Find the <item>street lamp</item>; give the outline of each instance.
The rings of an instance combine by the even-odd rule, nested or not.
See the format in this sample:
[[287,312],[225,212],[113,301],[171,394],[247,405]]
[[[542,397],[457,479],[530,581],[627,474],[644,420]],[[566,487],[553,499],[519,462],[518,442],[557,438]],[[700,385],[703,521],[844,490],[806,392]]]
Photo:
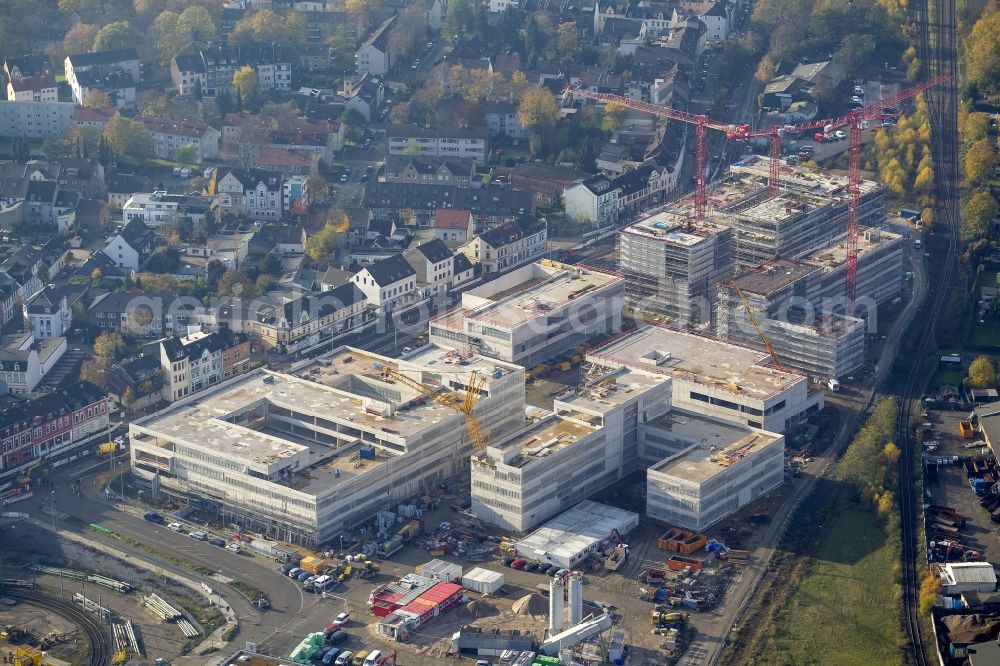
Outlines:
[[52,529],[53,533],[56,533],[56,527],[55,504],[55,497],[54,499],[55,490],[54,489],[50,491],[50,511],[52,519]]

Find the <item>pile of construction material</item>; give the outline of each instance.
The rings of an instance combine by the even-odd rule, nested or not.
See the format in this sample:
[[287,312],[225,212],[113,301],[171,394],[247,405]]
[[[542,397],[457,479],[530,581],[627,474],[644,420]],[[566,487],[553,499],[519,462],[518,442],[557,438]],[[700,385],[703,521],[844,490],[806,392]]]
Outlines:
[[192,638],[197,636],[201,633],[186,619],[181,611],[175,608],[153,592],[141,598],[141,604],[165,621],[176,623],[187,638]]
[[112,630],[115,646],[115,653],[126,653],[134,655],[141,655],[141,651],[137,637],[131,620],[127,620],[123,623],[112,623]]

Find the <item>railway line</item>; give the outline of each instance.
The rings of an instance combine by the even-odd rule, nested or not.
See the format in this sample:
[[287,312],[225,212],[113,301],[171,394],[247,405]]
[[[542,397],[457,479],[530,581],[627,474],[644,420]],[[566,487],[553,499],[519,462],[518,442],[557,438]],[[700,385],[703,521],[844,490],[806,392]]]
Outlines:
[[34,592],[22,590],[17,590],[6,587],[2,589],[3,596],[52,611],[76,624],[84,632],[91,647],[90,652],[89,666],[110,666],[112,657],[112,650],[111,638],[100,621],[70,602]]
[[909,644],[911,662],[920,666],[930,663],[927,641],[920,616],[919,601],[920,573],[919,530],[923,529],[923,514],[915,476],[921,454],[910,428],[915,403],[926,377],[927,367],[924,361],[935,339],[935,326],[947,302],[956,264],[960,223],[958,212],[957,54],[955,47],[955,0],[919,0],[911,6],[916,11],[919,28],[919,57],[922,62],[922,78],[951,74],[951,82],[925,93],[932,125],[932,153],[936,170],[937,227],[946,233],[945,249],[942,253],[938,279],[930,281],[934,288],[930,305],[924,320],[930,323],[922,331],[914,358],[919,360],[910,367],[901,391],[897,438],[903,454],[900,458],[900,494],[904,584],[903,588],[904,626]]

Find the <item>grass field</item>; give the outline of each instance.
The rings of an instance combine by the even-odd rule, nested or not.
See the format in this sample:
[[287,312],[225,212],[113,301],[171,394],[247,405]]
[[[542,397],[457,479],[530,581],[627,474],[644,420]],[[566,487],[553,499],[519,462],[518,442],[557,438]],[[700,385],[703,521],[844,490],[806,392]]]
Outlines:
[[932,377],[929,383],[929,388],[938,388],[945,385],[950,385],[957,386],[961,384],[965,376],[961,370],[938,369]]
[[838,507],[828,514],[831,518],[808,569],[775,622],[775,632],[768,649],[774,664],[836,664],[840,666],[874,666],[900,663],[898,605],[898,586],[893,581],[892,572],[898,565],[892,546],[886,545],[884,526],[872,510],[851,500],[841,499]]

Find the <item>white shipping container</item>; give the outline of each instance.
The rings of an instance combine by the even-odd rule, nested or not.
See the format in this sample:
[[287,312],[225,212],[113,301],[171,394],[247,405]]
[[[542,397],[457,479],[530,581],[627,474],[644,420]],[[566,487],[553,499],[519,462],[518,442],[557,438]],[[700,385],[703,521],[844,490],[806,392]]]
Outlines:
[[505,584],[505,578],[503,573],[489,570],[482,568],[475,568],[462,577],[462,585],[465,589],[483,594],[494,594]]
[[437,559],[433,559],[416,569],[417,573],[424,577],[444,582],[457,582],[462,578],[463,570],[460,565]]

